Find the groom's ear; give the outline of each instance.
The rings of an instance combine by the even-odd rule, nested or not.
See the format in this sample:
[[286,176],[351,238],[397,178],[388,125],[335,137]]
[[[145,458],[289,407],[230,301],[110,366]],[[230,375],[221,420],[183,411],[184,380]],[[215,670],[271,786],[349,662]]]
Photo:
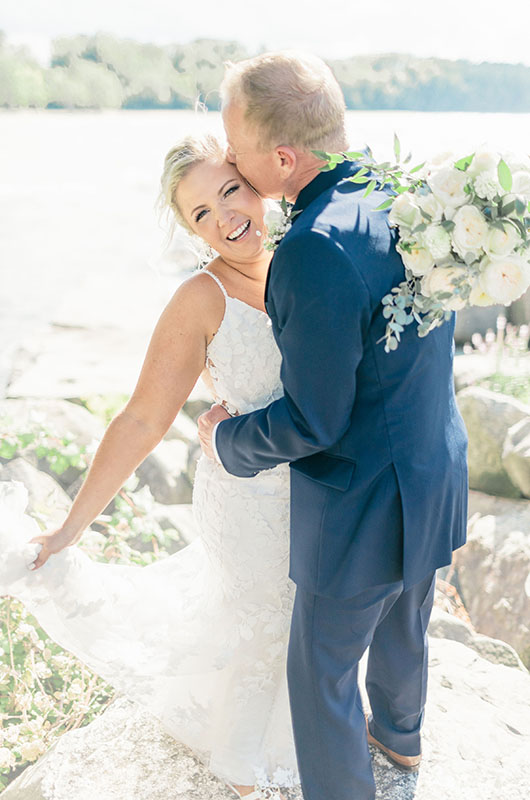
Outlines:
[[287,145],[280,145],[275,148],[277,159],[277,164],[279,169],[285,178],[290,177],[295,170],[297,165],[297,154],[294,148]]

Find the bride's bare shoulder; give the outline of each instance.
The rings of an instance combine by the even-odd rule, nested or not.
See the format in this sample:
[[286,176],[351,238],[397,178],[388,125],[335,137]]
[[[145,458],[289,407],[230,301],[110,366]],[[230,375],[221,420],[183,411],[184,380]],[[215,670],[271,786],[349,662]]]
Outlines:
[[207,330],[215,329],[223,315],[225,303],[223,295],[215,281],[209,276],[201,271],[197,271],[179,285],[165,309],[166,314],[173,318],[177,317],[181,320],[186,317]]

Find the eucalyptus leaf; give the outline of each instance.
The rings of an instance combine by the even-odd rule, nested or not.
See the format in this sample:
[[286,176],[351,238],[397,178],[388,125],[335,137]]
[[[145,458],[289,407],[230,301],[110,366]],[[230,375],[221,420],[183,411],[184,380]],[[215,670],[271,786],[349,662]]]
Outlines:
[[318,158],[326,161],[330,161],[331,159],[331,154],[321,150],[312,150],[311,152]]
[[419,171],[424,167],[426,162],[422,162],[422,163],[416,166],[410,170],[410,174],[413,174]]
[[375,180],[371,180],[365,190],[363,197],[367,197],[376,189],[377,185],[377,181]]

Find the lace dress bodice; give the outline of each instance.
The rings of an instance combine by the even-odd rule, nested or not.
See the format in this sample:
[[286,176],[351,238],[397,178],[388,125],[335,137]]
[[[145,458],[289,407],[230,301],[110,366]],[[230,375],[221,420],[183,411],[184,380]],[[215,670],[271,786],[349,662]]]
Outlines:
[[243,414],[266,406],[283,394],[280,376],[281,356],[273,336],[271,321],[266,313],[228,294],[220,279],[208,270],[202,270],[217,283],[225,298],[225,313],[219,328],[207,349],[205,381],[217,403],[224,406],[230,414]]

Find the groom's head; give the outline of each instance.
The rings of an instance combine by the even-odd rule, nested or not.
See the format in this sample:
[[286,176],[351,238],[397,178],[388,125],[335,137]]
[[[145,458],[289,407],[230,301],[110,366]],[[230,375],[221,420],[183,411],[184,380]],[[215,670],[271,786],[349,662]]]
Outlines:
[[229,144],[228,157],[262,196],[294,198],[301,188],[313,178],[322,163],[312,155],[312,150],[338,151],[347,149],[344,119],[345,104],[342,92],[329,67],[320,59],[311,55],[291,52],[265,53],[235,64],[229,64],[221,87],[223,119]]

